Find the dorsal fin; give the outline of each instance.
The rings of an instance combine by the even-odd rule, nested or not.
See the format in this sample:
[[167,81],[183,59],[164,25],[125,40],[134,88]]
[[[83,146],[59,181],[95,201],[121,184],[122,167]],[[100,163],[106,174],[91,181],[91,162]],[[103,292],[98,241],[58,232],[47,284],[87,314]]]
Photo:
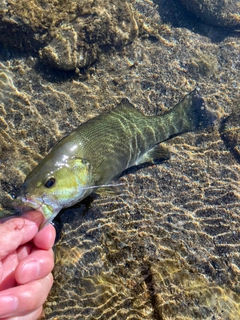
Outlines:
[[127,98],[123,98],[120,103],[116,106],[115,111],[129,111],[134,112],[138,114],[141,114],[142,116],[142,113],[134,107],[134,105],[130,103],[130,102]]
[[123,107],[134,108],[135,110],[135,107],[130,102],[127,98],[123,98],[120,103],[119,103],[117,107]]

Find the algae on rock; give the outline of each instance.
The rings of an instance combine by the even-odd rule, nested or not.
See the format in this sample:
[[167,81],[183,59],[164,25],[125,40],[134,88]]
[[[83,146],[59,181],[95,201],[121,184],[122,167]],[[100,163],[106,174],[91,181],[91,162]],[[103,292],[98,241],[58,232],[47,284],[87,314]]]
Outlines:
[[25,50],[32,50],[36,51],[40,50],[40,55],[43,61],[53,67],[64,70],[73,70],[87,66],[97,59],[100,54],[105,52],[111,48],[121,48],[135,39],[138,34],[138,14],[127,0],[112,0],[107,2],[103,0],[77,1],[68,1],[45,0],[41,1],[33,0],[29,1],[25,0],[13,1],[3,4],[0,8],[0,41],[7,46],[13,46]]

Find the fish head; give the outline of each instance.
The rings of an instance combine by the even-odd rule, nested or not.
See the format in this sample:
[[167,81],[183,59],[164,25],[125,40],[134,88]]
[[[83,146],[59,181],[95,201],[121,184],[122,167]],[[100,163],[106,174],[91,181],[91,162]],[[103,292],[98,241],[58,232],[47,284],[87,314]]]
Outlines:
[[45,219],[40,228],[50,223],[62,208],[69,207],[84,198],[91,193],[90,183],[91,181],[91,165],[87,160],[75,157],[67,158],[63,161],[59,161],[47,163],[46,158],[27,176],[20,190],[20,194],[14,201],[13,205],[22,211],[26,211],[32,209],[32,208],[42,212]]

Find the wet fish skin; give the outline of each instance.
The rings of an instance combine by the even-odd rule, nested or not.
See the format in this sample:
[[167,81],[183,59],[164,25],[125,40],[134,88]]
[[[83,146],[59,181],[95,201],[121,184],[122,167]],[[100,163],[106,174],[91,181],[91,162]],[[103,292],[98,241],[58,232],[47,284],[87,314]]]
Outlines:
[[62,208],[70,206],[78,202],[93,192],[102,192],[105,188],[97,187],[111,183],[126,169],[132,166],[168,157],[168,151],[160,143],[176,135],[206,127],[214,122],[214,117],[205,107],[204,101],[195,89],[171,110],[160,116],[146,116],[136,109],[127,99],[123,99],[117,107],[109,112],[94,118],[82,124],[59,142],[52,150],[26,178],[15,204],[29,206],[42,211],[47,223],[51,221]]

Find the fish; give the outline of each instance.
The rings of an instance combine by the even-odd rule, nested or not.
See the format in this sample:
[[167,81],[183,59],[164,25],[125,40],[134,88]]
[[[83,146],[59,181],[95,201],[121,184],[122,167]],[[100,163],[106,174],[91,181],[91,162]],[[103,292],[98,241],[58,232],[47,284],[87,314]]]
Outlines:
[[204,100],[196,89],[184,97],[175,107],[161,115],[146,116],[134,107],[127,98],[122,99],[118,106],[109,111],[89,120],[78,127],[59,141],[48,154],[27,176],[20,190],[20,194],[14,201],[14,207],[37,209],[41,211],[44,217],[42,227],[50,223],[59,212],[64,208],[70,207],[82,200],[92,193],[109,194],[114,188],[114,183],[125,170],[131,167],[146,163],[154,164],[157,160],[169,158],[169,151],[163,142],[175,136],[185,132],[198,130],[212,125],[214,118],[213,114],[206,108]]

